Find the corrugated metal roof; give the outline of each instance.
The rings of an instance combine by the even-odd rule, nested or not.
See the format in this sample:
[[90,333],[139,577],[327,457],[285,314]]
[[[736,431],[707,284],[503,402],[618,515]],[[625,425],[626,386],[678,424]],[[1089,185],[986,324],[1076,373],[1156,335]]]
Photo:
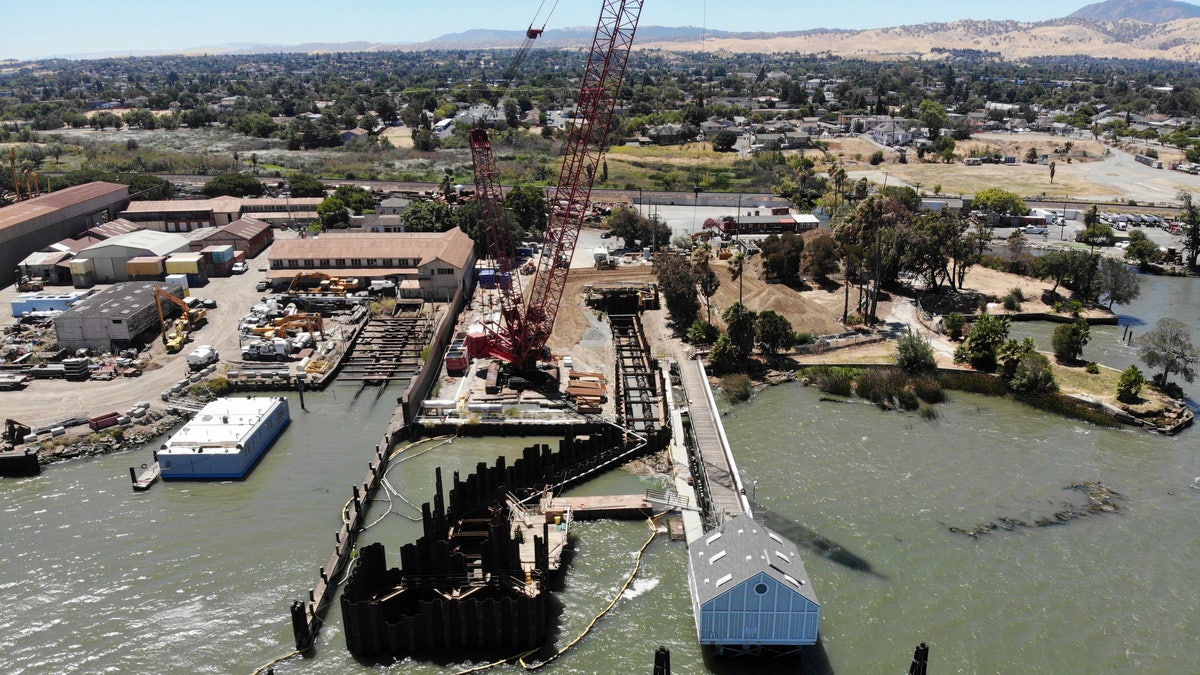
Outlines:
[[168,255],[179,250],[188,250],[188,239],[178,234],[146,230],[142,230],[113,237],[97,244],[88,247],[80,252],[80,257],[86,257],[88,252],[110,246],[118,246],[136,249],[144,249],[155,255]]
[[244,216],[241,218],[232,222],[220,229],[224,232],[232,236],[247,240],[250,240],[267,230],[271,227],[270,223],[265,222],[256,218],[248,216]]
[[35,197],[19,203],[0,208],[0,229],[4,229],[92,199],[109,196],[115,198],[128,196],[128,186],[104,182],[93,182],[87,184],[71,187],[48,194]]

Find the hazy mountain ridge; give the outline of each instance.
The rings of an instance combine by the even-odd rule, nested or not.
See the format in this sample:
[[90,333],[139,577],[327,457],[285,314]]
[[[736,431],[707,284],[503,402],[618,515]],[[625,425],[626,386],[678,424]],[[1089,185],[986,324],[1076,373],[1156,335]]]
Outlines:
[[1183,19],[1200,18],[1200,6],[1189,3],[1172,0],[1109,0],[1086,6],[1071,14],[1066,18],[1082,19],[1100,22],[1113,22],[1125,20],[1132,20],[1144,23],[1161,24]]

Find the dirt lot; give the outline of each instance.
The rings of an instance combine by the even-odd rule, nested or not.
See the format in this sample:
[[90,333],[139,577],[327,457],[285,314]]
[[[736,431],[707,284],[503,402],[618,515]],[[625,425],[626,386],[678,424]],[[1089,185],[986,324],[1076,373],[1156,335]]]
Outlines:
[[[208,310],[208,323],[193,335],[191,340],[179,354],[166,354],[160,341],[155,341],[139,356],[149,361],[140,377],[115,379],[108,381],[67,382],[63,380],[35,380],[24,391],[0,392],[0,407],[3,415],[31,426],[47,421],[78,415],[94,416],[112,411],[125,411],[141,400],[156,406],[161,404],[161,393],[189,374],[185,358],[198,344],[213,345],[224,359],[239,358],[238,325],[242,317],[262,294],[255,290],[255,283],[262,278],[266,265],[266,251],[256,258],[249,260],[250,271],[244,274],[211,279],[207,285],[192,291],[192,295],[216,300],[218,308]],[[0,306],[7,310],[18,293],[13,285],[0,290]],[[292,233],[276,232],[277,237],[296,236]],[[5,324],[16,320],[4,317]]]

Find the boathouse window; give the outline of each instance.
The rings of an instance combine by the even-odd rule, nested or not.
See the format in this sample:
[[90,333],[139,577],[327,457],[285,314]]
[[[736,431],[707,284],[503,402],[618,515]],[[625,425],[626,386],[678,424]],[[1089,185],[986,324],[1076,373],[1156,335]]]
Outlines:
[[765,595],[769,590],[767,585],[763,583],[757,583],[754,588],[754,592],[758,595]]

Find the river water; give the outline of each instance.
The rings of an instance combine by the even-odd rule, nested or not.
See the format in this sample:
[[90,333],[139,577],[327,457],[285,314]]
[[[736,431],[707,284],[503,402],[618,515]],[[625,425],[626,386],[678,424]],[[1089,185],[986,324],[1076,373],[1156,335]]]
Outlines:
[[[764,390],[752,402],[731,408],[725,422],[743,475],[767,525],[799,541],[816,532],[864,561],[854,568],[801,548],[824,610],[821,650],[810,656],[805,672],[903,672],[917,642],[928,641],[937,673],[1195,672],[1200,658],[1200,491],[1190,487],[1200,471],[1195,429],[1174,438],[1087,426],[998,399],[955,393],[933,421],[863,405],[819,402],[816,390],[789,384]],[[392,387],[380,397],[342,385],[306,395],[307,413],[292,399],[293,423],[246,481],[232,483],[161,483],[142,495],[130,491],[127,467],[149,461],[150,446],[140,451],[55,465],[36,478],[0,480],[0,671],[7,673],[248,673],[293,649],[287,605],[304,596],[329,553],[351,485],[361,481],[399,389]],[[674,672],[771,672],[783,665],[717,660],[697,648],[686,580],[686,548],[661,536],[647,549],[638,577],[607,617],[576,647],[546,669],[563,673],[647,672],[659,644],[671,648]],[[556,596],[561,604],[555,648],[569,644],[616,595],[650,530],[640,522],[579,522],[567,573]],[[456,439],[449,444],[434,440],[408,450],[389,472],[388,483],[417,506],[432,496],[434,466],[465,472],[539,439]],[[347,654],[336,603],[311,655],[276,664],[275,673],[447,673],[472,665],[454,660],[361,664]],[[975,539],[949,531],[1010,517],[1030,522],[1087,500],[1069,484],[1098,480],[1121,494],[1119,513],[1094,515],[1059,526],[998,531]],[[1148,279],[1138,304],[1121,313],[1141,333],[1164,314],[1198,325],[1194,280]],[[394,565],[400,545],[418,537],[417,510],[381,491],[360,542],[384,541]],[[1120,368],[1137,357],[1118,341],[1121,329],[1095,329],[1084,357]],[[581,493],[635,493],[657,483],[617,471],[577,489]],[[1052,327],[1015,324],[1043,343]]]

